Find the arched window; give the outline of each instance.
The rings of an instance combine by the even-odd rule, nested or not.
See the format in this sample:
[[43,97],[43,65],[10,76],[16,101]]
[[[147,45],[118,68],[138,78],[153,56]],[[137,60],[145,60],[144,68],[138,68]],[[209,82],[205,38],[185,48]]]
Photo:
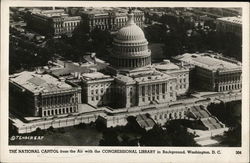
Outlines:
[[182,118],[182,112],[179,112],[179,118]]
[[172,119],[172,113],[169,113],[169,119]]

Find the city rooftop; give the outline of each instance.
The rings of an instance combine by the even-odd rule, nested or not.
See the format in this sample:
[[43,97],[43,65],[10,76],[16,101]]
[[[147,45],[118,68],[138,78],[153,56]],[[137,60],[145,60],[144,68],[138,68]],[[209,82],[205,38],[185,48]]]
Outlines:
[[240,24],[241,25],[242,24],[242,20],[241,17],[221,17],[223,18],[218,18],[218,20],[224,21],[236,24]]
[[195,54],[185,53],[185,54],[175,57],[177,59],[181,61],[183,61],[187,63],[192,64],[196,66],[202,67],[206,69],[213,70],[217,70],[219,69],[224,70],[241,69],[241,64],[238,62],[232,62],[223,60],[222,57],[216,56],[218,55],[206,54],[207,53]]
[[64,82],[63,82],[52,76],[47,74],[41,74],[34,72],[23,71],[23,72],[10,76],[10,81],[29,91],[34,93],[45,92],[51,92],[60,90],[71,89],[72,87],[72,86]]

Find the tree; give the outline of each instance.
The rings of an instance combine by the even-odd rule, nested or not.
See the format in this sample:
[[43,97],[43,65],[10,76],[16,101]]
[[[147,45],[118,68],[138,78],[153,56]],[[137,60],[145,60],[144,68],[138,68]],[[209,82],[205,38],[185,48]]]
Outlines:
[[140,144],[143,146],[172,146],[172,142],[169,140],[171,140],[169,136],[169,135],[166,130],[163,130],[160,126],[156,125],[152,129],[148,131],[143,135],[142,136],[140,140]]
[[220,102],[222,103],[218,104],[211,103],[207,108],[211,114],[215,116],[222,122],[228,126],[234,127],[238,124],[237,120],[231,112],[236,106],[237,109],[237,104],[241,103],[238,101],[234,101],[236,102],[230,102],[226,103]]
[[194,139],[194,135],[188,132],[186,127],[185,127],[178,121],[170,121],[165,124],[166,130],[164,130],[159,126],[157,125],[153,127],[154,128],[148,131],[143,135],[142,136],[140,140],[140,144],[144,146],[198,146]]
[[107,47],[108,45],[109,47],[112,43],[112,39],[113,40],[112,36],[109,31],[104,31],[98,28],[95,28],[90,34],[90,36],[93,40],[93,48],[95,51],[97,55],[97,56],[102,57],[103,57],[108,54]]
[[187,128],[183,126],[180,122],[181,121],[177,121],[173,120],[174,121],[170,121],[165,124],[166,130],[169,135],[171,143],[174,146],[198,146],[194,139],[195,136],[187,131]]
[[242,130],[241,129],[241,125],[236,126],[238,127],[231,128],[227,131],[225,131],[223,136],[222,137],[222,141],[219,143],[222,145],[226,145],[232,147],[240,147],[241,145],[241,134]]
[[103,132],[103,137],[100,141],[100,146],[119,146],[120,144],[120,143],[118,139],[118,134],[115,128],[109,128]]

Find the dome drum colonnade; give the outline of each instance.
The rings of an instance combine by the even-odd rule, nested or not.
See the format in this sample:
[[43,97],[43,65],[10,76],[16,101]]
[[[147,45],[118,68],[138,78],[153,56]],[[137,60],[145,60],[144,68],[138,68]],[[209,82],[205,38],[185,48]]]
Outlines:
[[120,68],[126,68],[130,69],[143,67],[147,66],[151,64],[151,52],[148,48],[148,43],[141,28],[134,23],[134,16],[132,13],[128,14],[128,18],[129,18],[126,26],[119,30],[115,38],[114,38],[112,54],[111,55],[110,61],[113,66]]

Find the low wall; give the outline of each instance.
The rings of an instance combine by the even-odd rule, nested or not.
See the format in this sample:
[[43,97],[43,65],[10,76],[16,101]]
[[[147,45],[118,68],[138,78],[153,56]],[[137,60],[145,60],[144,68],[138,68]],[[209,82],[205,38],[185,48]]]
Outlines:
[[85,123],[87,124],[91,122],[95,122],[98,118],[99,116],[104,117],[105,115],[103,111],[94,114],[84,115],[78,115],[67,117],[50,119],[48,120],[40,120],[27,123],[18,124],[12,124],[17,128],[17,132],[21,134],[24,133],[30,133],[35,131],[39,128],[43,130],[47,129],[51,127],[55,128],[59,128],[73,126],[77,125],[81,123]]
[[149,114],[156,123],[163,124],[168,120],[177,119],[186,119],[187,109],[193,106],[203,105],[205,107],[216,100],[222,100],[233,101],[241,99],[241,93],[237,93],[233,94],[218,94],[218,96],[214,96],[210,99],[206,98],[194,98],[176,101],[174,102],[159,104],[154,104],[147,106],[140,106],[128,108],[124,108],[115,110],[116,109],[100,108],[93,112],[86,112],[75,115],[72,115],[67,117],[63,117],[46,120],[42,119],[32,122],[24,123],[19,120],[17,124],[13,119],[9,119],[15,122],[12,124],[16,127],[19,133],[29,133],[34,131],[38,128],[43,129],[47,129],[52,126],[54,128],[58,128],[72,126],[77,125],[81,123],[86,123],[95,122],[99,116],[105,119],[107,123],[107,127],[123,126],[126,125],[128,116],[135,116],[141,114]]

